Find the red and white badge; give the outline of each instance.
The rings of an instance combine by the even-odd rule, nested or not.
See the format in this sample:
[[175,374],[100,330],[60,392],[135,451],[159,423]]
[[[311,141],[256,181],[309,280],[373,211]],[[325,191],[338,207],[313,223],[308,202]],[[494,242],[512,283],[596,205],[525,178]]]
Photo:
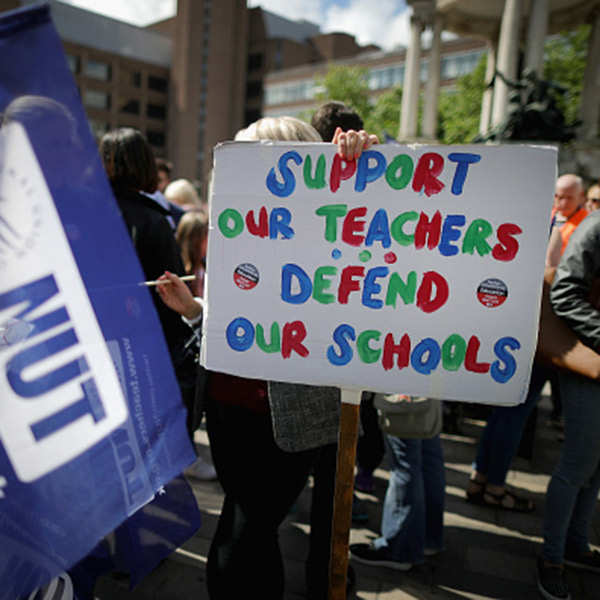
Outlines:
[[253,289],[259,283],[259,276],[258,269],[253,265],[249,263],[244,263],[237,266],[234,272],[233,278],[235,283],[240,289],[245,290]]
[[477,297],[481,304],[489,308],[494,308],[504,303],[508,295],[508,289],[506,285],[502,280],[494,278],[489,278],[480,283],[477,290]]

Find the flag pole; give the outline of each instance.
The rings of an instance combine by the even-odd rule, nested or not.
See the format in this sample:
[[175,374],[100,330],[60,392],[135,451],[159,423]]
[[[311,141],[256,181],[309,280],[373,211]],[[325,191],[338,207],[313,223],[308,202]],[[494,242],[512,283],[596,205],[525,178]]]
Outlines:
[[341,389],[341,408],[337,458],[336,477],[333,512],[329,583],[329,600],[346,600],[346,585],[348,564],[349,536],[351,524],[352,501],[354,481],[354,471],[358,433],[358,427],[360,412],[361,391],[345,389]]

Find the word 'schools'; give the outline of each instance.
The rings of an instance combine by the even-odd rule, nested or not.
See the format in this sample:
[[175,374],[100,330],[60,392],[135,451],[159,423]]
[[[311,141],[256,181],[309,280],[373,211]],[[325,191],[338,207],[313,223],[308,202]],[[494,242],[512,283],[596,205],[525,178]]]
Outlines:
[[543,269],[556,167],[555,149],[530,146],[374,146],[352,162],[339,157],[333,144],[229,143],[216,148],[208,259],[208,287],[202,360],[205,367],[249,377],[497,404],[517,404],[525,399],[536,342]]

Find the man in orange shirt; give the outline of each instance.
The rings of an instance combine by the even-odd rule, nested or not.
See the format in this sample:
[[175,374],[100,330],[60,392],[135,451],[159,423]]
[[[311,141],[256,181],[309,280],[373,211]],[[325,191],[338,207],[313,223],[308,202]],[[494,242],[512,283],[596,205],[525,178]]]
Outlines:
[[558,178],[555,186],[554,205],[552,215],[552,228],[546,256],[546,266],[556,267],[567,245],[569,239],[575,229],[588,214],[584,207],[586,199],[582,178],[573,174],[565,174]]

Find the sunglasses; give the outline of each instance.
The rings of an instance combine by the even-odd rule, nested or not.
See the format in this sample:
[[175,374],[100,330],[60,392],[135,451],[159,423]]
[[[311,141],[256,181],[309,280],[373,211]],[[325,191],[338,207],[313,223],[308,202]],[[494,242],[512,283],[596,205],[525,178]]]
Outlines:
[[593,198],[588,198],[588,201],[596,203],[600,203],[600,197],[591,197]]

